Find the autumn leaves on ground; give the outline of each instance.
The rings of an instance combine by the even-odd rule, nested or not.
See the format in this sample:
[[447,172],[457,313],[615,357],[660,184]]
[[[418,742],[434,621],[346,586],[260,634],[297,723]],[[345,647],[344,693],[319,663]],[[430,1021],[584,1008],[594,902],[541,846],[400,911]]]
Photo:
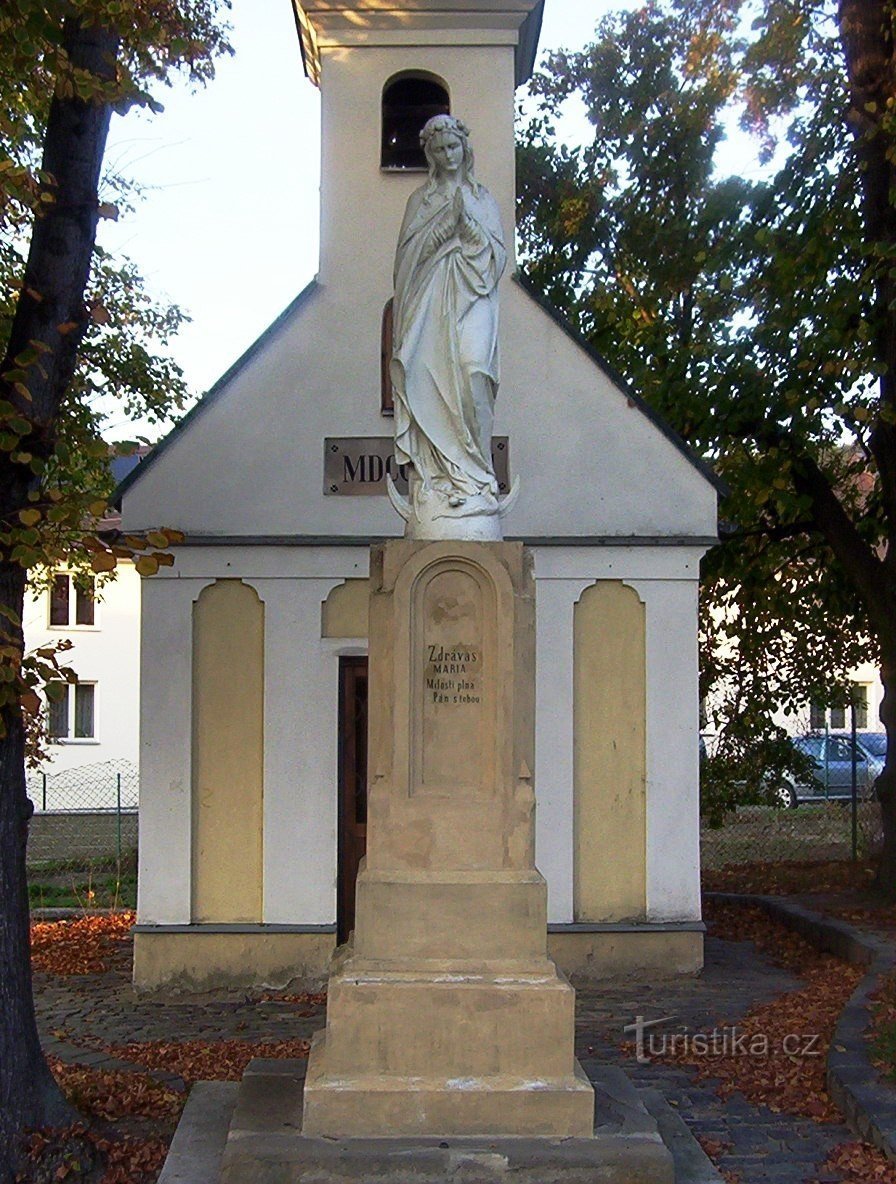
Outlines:
[[[65,1181],[95,1184],[155,1184],[191,1083],[201,1079],[238,1080],[252,1057],[303,1057],[309,1048],[306,1040],[264,1041],[190,1039],[168,1042],[156,1040],[105,1045],[95,1040],[85,1052],[103,1053],[133,1068],[100,1068],[49,1060],[61,1087],[84,1120],[64,1131],[32,1133],[25,1147],[19,1181],[35,1184]],[[735,1047],[729,1055],[702,1057],[686,1046],[663,1051],[662,1059],[687,1067],[696,1077],[712,1077],[723,1100],[738,1091],[753,1105],[827,1124],[841,1119],[825,1087],[825,1058],[838,1016],[858,981],[859,971],[815,949],[756,909],[709,901],[705,912],[713,934],[726,940],[754,942],[760,955],[786,967],[802,981],[800,987],[735,1018],[737,1032],[748,1044],[754,1037],[768,1044],[768,1056],[744,1056]],[[40,976],[98,976],[129,960],[132,912],[32,925],[33,963],[40,987]],[[877,907],[863,895],[861,869],[848,883],[840,870],[815,868],[808,871],[813,886],[827,892],[826,907],[869,929],[886,930],[896,925],[896,915]],[[849,1184],[896,1184],[896,1168],[872,1147],[857,1141],[837,1146],[825,1164],[818,1164],[817,1178]],[[883,1075],[891,1071],[896,1060],[896,981],[882,984],[878,997],[874,1056]],[[820,1035],[811,1057],[784,1051],[787,1033],[810,1030]],[[323,1001],[321,996],[270,994],[258,998],[296,1009],[301,1016]],[[732,1184],[751,1184],[725,1169],[726,1145],[705,1138],[702,1145]],[[785,891],[800,891],[806,868],[779,872]]]
[[[101,1051],[135,1066],[134,1070],[93,1068],[49,1058],[52,1070],[70,1102],[83,1117],[83,1121],[64,1131],[41,1131],[29,1136],[19,1177],[23,1184],[48,1184],[58,1181],[98,1184],[155,1184],[191,1085],[198,1080],[239,1080],[252,1057],[306,1057],[309,1042],[296,1040],[255,1043],[240,1040],[157,1042],[94,1046],[84,1051]],[[113,960],[130,958],[130,931],[135,914],[127,912],[32,924],[32,963],[36,974],[71,976],[101,975],[109,971]],[[321,996],[277,996],[277,1001],[303,1009],[320,1002]],[[159,1070],[182,1079],[175,1088],[152,1075]]]

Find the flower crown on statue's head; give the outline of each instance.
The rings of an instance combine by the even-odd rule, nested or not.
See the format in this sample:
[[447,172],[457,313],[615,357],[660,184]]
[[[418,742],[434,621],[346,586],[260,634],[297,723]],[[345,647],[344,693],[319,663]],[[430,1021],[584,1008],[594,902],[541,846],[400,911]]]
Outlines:
[[425,149],[429,141],[437,134],[441,132],[451,132],[468,142],[470,135],[470,130],[461,120],[449,114],[438,114],[427,121],[420,133],[420,144]]
[[466,125],[457,117],[447,114],[439,114],[429,119],[421,130],[420,139],[429,167],[429,179],[424,189],[424,199],[428,203],[437,189],[437,171],[432,152],[431,142],[438,134],[448,134],[456,136],[461,142],[463,147],[464,172],[463,181],[477,196],[482,192],[474,174],[474,155],[470,139],[470,132]]

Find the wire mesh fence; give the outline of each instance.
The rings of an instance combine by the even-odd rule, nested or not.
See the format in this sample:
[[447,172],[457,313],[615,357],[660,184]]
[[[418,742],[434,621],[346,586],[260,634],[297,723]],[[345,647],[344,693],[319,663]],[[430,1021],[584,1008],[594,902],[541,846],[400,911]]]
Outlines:
[[[138,840],[139,771],[136,765],[126,760],[112,760],[53,773],[31,773],[28,778],[28,792],[36,810],[29,829],[28,862],[32,875],[41,875],[47,882],[79,872],[114,867],[119,874],[133,862]],[[798,805],[741,806],[725,815],[720,826],[702,825],[701,852],[705,885],[712,887],[714,874],[797,861],[865,860],[877,854],[882,840],[880,806],[872,796],[857,801],[855,811],[848,797],[801,800]]]
[[[735,768],[736,775],[743,769],[744,781],[731,786],[724,775],[729,773],[714,736],[701,736],[701,799],[707,812],[701,827],[701,857],[704,888],[735,887],[739,881],[751,883],[751,891],[763,892],[763,876],[770,892],[782,879],[782,864],[848,862],[855,865],[873,860],[882,846],[881,811],[873,789],[886,760],[887,734],[859,727],[845,729],[846,714],[837,717],[839,730],[826,726],[833,712],[825,716],[825,727],[814,730],[809,726],[789,738],[791,762],[781,767],[747,762]],[[726,808],[729,800],[752,799],[752,804]]]
[[61,811],[137,809],[139,793],[139,770],[133,762],[121,758],[53,772],[29,772],[26,778],[27,791],[37,811]]
[[726,815],[720,826],[703,826],[701,834],[701,851],[704,882],[711,884],[713,873],[759,865],[771,865],[793,861],[829,861],[871,858],[878,852],[882,839],[880,807],[876,800],[867,798],[856,802],[855,812],[851,801],[846,799],[805,801],[795,807],[773,806],[743,806]]
[[75,861],[112,861],[120,864],[124,856],[137,845],[138,825],[139,771],[134,763],[124,760],[112,760],[51,773],[30,773],[27,778],[27,791],[36,811],[30,823],[27,856],[29,865]]

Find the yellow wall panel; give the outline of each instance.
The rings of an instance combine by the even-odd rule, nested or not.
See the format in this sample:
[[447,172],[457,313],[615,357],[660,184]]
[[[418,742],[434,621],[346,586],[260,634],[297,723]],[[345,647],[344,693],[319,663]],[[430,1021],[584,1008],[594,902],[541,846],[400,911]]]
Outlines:
[[636,592],[619,581],[601,581],[586,589],[574,610],[574,781],[575,813],[574,895],[575,921],[610,922],[644,917],[646,913],[646,646],[644,606]]
[[332,590],[322,606],[322,638],[363,638],[368,636],[369,600],[369,579],[349,579]]
[[194,607],[193,642],[192,920],[196,923],[260,922],[262,918],[263,867],[264,663],[264,607],[253,588],[236,580],[221,580],[203,590]]

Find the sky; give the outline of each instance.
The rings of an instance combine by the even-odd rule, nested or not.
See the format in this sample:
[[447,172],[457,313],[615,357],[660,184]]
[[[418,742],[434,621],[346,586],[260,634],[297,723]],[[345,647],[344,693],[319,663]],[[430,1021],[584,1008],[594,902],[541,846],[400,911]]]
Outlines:
[[[233,57],[220,60],[214,82],[193,92],[183,84],[158,92],[165,111],[157,116],[136,112],[114,117],[106,154],[107,166],[140,182],[145,194],[134,212],[123,212],[118,222],[101,222],[101,245],[129,256],[139,267],[151,293],[180,305],[193,318],[176,337],[171,350],[196,395],[205,390],[238,358],[315,275],[318,256],[320,121],[319,92],[304,76],[290,0],[234,0],[231,14]],[[613,0],[547,0],[540,50],[584,45]],[[106,433],[111,439],[136,434],[114,417]],[[153,439],[160,431],[138,424],[138,429]]]

